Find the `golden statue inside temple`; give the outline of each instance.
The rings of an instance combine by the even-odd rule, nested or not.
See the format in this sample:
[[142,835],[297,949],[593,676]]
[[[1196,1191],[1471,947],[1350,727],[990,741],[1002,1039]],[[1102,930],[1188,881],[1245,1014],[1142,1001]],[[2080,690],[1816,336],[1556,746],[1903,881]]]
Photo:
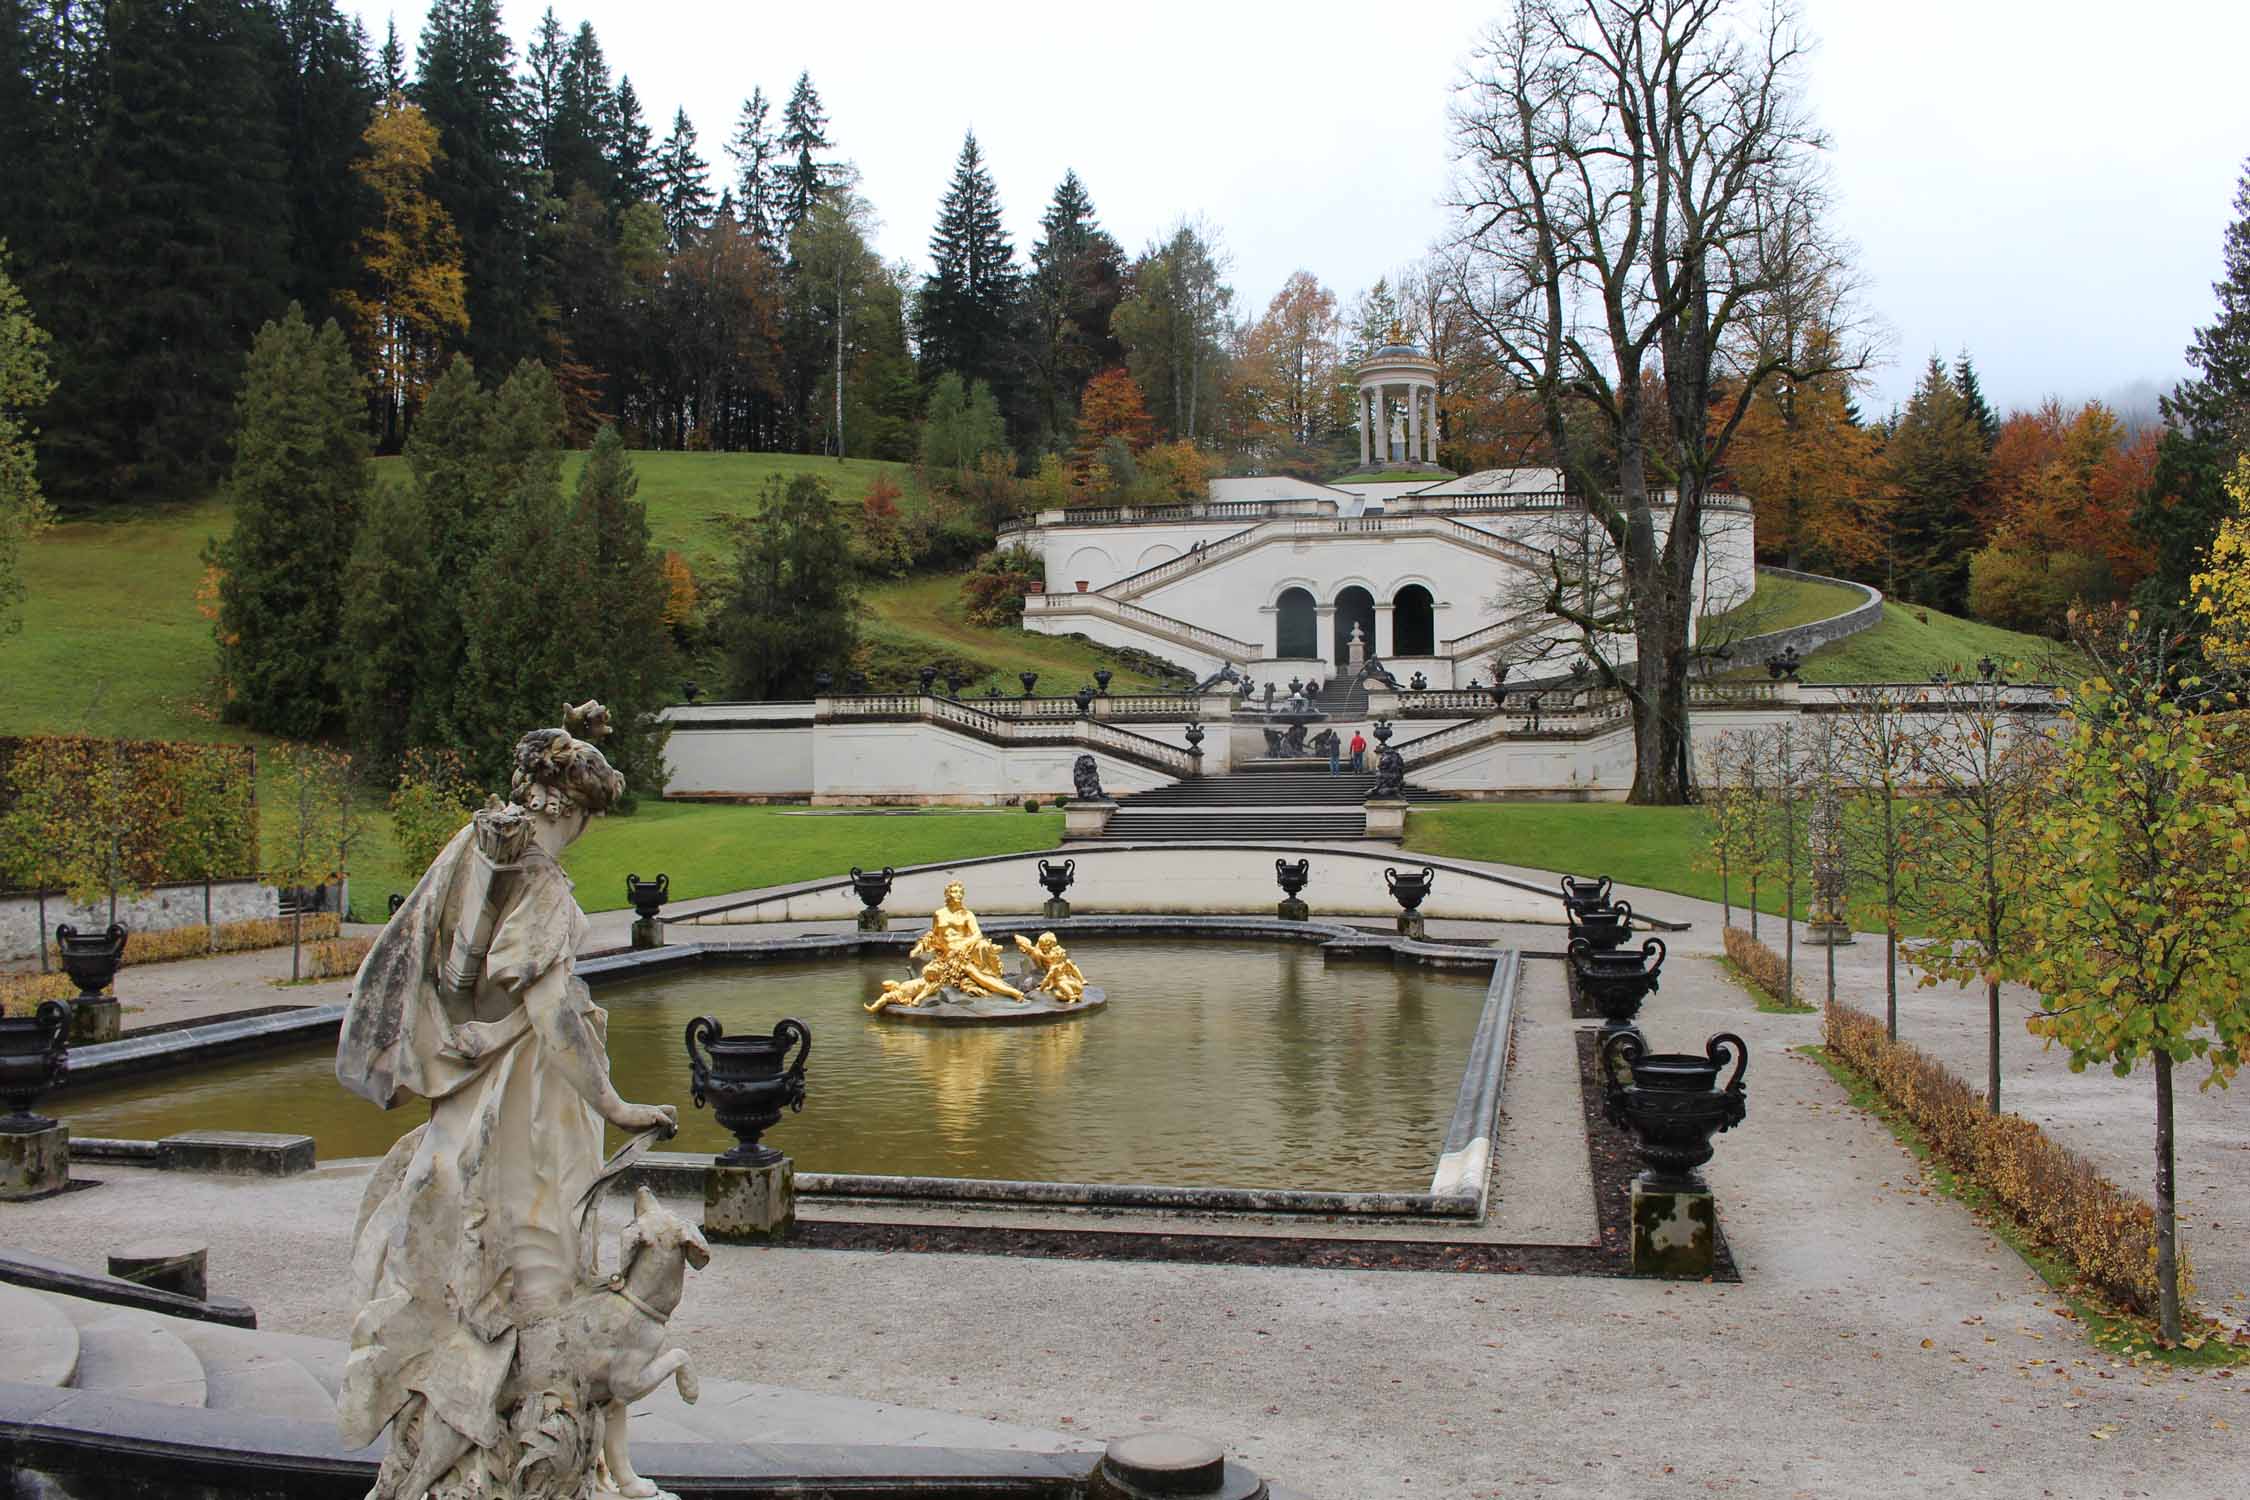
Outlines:
[[884,981],[879,994],[863,1008],[878,1013],[888,1008],[917,1011],[942,1001],[960,1005],[993,998],[1049,1012],[1087,1002],[1100,1003],[1101,991],[1089,992],[1084,974],[1051,932],[1041,934],[1036,943],[1020,935],[1013,940],[1026,959],[1021,975],[1004,974],[1002,947],[984,936],[974,913],[968,908],[962,883],[946,885],[943,905],[932,914],[931,924],[909,951],[909,960],[923,960],[920,970],[908,978]]

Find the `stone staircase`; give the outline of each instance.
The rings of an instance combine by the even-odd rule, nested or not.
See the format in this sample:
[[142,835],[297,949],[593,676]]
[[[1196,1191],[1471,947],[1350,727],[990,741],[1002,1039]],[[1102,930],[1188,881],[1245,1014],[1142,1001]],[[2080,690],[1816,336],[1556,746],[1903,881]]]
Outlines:
[[[1198,777],[1122,797],[1103,837],[1120,841],[1222,840],[1232,841],[1311,841],[1352,840],[1366,837],[1364,802],[1376,779],[1372,773],[1329,773],[1324,761],[1303,760],[1222,775]],[[1411,804],[1455,800],[1452,796],[1407,785],[1406,798]]]

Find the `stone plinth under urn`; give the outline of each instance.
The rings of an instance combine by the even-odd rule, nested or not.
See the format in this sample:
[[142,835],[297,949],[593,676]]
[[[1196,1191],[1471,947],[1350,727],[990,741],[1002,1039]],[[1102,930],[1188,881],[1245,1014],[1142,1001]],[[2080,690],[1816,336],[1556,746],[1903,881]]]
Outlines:
[[636,920],[631,927],[630,946],[635,949],[649,949],[662,946],[663,939],[658,913],[669,896],[669,875],[661,873],[651,882],[641,881],[637,874],[629,874],[626,881],[628,901],[636,913]]
[[103,994],[113,983],[123,955],[127,934],[123,926],[113,923],[100,933],[82,933],[66,923],[56,928],[57,945],[64,970],[81,991],[71,1003],[71,1042],[83,1044],[117,1040],[121,1033],[121,1005],[114,995]]
[[[1698,1171],[1713,1155],[1712,1136],[1742,1122],[1747,1112],[1743,1084],[1748,1050],[1740,1037],[1725,1032],[1710,1037],[1704,1055],[1651,1053],[1638,1030],[1610,1034],[1599,1050],[1607,1115],[1632,1131],[1644,1168],[1633,1184],[1631,1265],[1634,1274],[1695,1280],[1712,1274],[1716,1249],[1714,1197]],[[1722,1088],[1718,1074],[1731,1060],[1734,1071]]]
[[0,1200],[18,1201],[49,1196],[68,1187],[69,1128],[32,1110],[33,1103],[66,1075],[71,1008],[62,1001],[43,1001],[32,1015],[0,1018],[0,1099],[10,1110],[0,1121]]
[[[704,1016],[689,1022],[685,1034],[694,1105],[699,1108],[709,1102],[720,1125],[736,1136],[738,1145],[717,1157],[706,1179],[704,1233],[714,1238],[738,1242],[777,1241],[788,1237],[794,1222],[793,1166],[782,1152],[759,1143],[760,1135],[779,1121],[784,1110],[802,1110],[805,1097],[805,1069],[810,1049],[809,1027],[795,1018],[783,1018],[769,1033],[726,1036],[716,1017]],[[786,1061],[792,1044],[796,1047],[794,1062]]]

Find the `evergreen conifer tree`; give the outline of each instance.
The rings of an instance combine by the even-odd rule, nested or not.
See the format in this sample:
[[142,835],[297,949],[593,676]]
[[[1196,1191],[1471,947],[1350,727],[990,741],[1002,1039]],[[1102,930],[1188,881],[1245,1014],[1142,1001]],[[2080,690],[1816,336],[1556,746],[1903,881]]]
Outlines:
[[780,159],[778,168],[780,229],[784,237],[793,235],[828,182],[832,168],[814,155],[829,149],[832,144],[827,134],[827,118],[808,73],[802,71],[784,108],[782,129],[777,142]]
[[251,351],[240,401],[234,463],[226,487],[234,512],[234,531],[207,553],[221,571],[217,633],[231,710],[255,728],[296,738],[318,736],[338,723],[342,704],[341,585],[370,489],[363,395],[343,333],[332,319],[316,332],[294,302],[282,320],[263,327]]
[[348,739],[356,758],[379,775],[388,775],[408,746],[409,729],[416,721],[416,696],[423,677],[424,614],[437,600],[442,584],[432,571],[428,514],[420,485],[376,485],[370,494],[344,577],[340,679]]
[[2235,217],[2222,238],[2222,279],[2213,285],[2219,309],[2213,321],[2198,328],[2186,354],[2195,372],[2160,401],[2167,427],[2159,443],[2156,468],[2148,497],[2134,515],[2134,528],[2156,551],[2156,568],[2136,593],[2143,609],[2191,625],[2194,618],[2183,610],[2190,577],[2201,568],[2220,523],[2231,507],[2224,485],[2238,455],[2250,451],[2250,162],[2246,164],[2233,201]]
[[43,469],[55,498],[85,503],[176,500],[199,492],[220,470],[244,356],[257,329],[282,310],[289,214],[269,63],[279,45],[270,10],[249,0],[136,0],[104,9],[105,64],[85,170],[88,187],[80,212],[56,233],[68,259],[69,295],[34,297],[52,323],[59,389],[44,426]]
[[677,110],[672,129],[656,160],[657,198],[670,244],[676,251],[692,242],[699,230],[712,218],[713,203],[708,181],[708,164],[697,152],[697,131],[683,110]]
[[1069,425],[1083,389],[1095,371],[1122,362],[1122,351],[1109,326],[1124,291],[1124,256],[1116,241],[1100,227],[1090,198],[1074,171],[1067,171],[1042,219],[1042,237],[1033,248],[1028,296],[1028,358],[1044,446],[1066,447]]
[[353,165],[364,154],[363,139],[380,96],[357,19],[346,19],[331,0],[285,0],[279,10],[282,50],[275,85],[287,158],[291,268],[286,290],[306,307],[309,320],[324,320],[338,311],[337,294],[353,280],[355,248],[361,231],[376,211]]
[[44,404],[54,389],[48,374],[47,336],[32,318],[21,293],[10,276],[7,242],[0,240],[0,639],[14,633],[22,624],[16,608],[25,591],[21,570],[22,546],[45,528],[51,516],[37,479],[31,413]]
[[997,391],[1010,390],[1011,326],[1018,281],[1012,246],[1006,234],[997,193],[971,132],[966,136],[930,242],[934,269],[924,282],[916,309],[924,374],[928,381],[949,370],[967,381],[985,380]]
[[785,696],[810,697],[816,673],[844,671],[857,645],[855,572],[850,535],[824,483],[808,474],[785,481],[778,475],[768,480],[757,521],[740,529],[735,576],[726,590],[716,624],[733,696],[755,701]]
[[614,193],[609,147],[616,101],[604,52],[590,23],[581,23],[569,44],[560,67],[548,143],[549,190],[557,200],[567,201],[574,192],[583,188],[606,202]]
[[1969,560],[1976,543],[1970,499],[1987,473],[1986,453],[1975,418],[1949,372],[1934,355],[1890,438],[1885,459],[1897,497],[1892,520],[1893,553],[1891,587],[1917,602],[1958,613],[1965,606]]
[[767,119],[771,105],[759,87],[743,104],[735,133],[725,147],[737,165],[736,200],[742,220],[753,239],[762,244],[771,244],[777,209],[778,175],[774,162],[781,146],[768,131]]
[[453,718],[454,699],[465,670],[465,589],[486,586],[476,575],[482,561],[488,490],[485,457],[491,404],[467,358],[456,357],[431,387],[404,446],[412,481],[429,585],[410,615],[415,642],[406,720],[399,739],[403,745],[461,744]]
[[657,190],[652,135],[629,77],[622,77],[612,107],[609,146],[613,179],[613,207],[621,210],[633,204],[653,201]]
[[1953,371],[1954,382],[1963,402],[1977,429],[1984,447],[1989,454],[1998,434],[2000,419],[1982,395],[1980,383],[1967,349],[1963,349],[1958,356]]
[[537,341],[529,264],[530,222],[524,181],[527,159],[517,82],[512,72],[513,49],[503,29],[497,0],[433,0],[420,41],[413,97],[439,131],[442,156],[432,177],[432,191],[460,235],[467,281],[468,329],[461,346],[475,364],[503,369],[531,352]]
[[404,51],[398,35],[396,20],[394,15],[386,22],[386,37],[378,56],[377,70],[379,86],[385,98],[395,95],[403,96],[408,86],[408,77]]
[[673,697],[674,663],[671,633],[665,619],[667,593],[661,556],[650,547],[645,508],[635,497],[638,482],[623,440],[614,426],[604,425],[596,435],[578,483],[561,542],[572,626],[564,633],[569,650],[562,685],[574,702],[589,694],[608,706],[613,735],[604,750],[633,793],[659,794],[664,778],[662,751],[666,731],[657,714]]

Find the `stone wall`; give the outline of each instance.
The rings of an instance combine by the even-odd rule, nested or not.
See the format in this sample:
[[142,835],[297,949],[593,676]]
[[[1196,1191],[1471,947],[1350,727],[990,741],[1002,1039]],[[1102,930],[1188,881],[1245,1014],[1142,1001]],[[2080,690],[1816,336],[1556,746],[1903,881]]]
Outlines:
[[[156,931],[204,923],[204,887],[200,882],[159,886],[141,896],[119,899],[116,919],[130,931]],[[216,881],[211,888],[211,920],[222,923],[279,915],[279,892],[273,886],[250,880]],[[37,960],[40,904],[33,895],[13,894],[0,897],[0,961]],[[83,930],[103,930],[109,922],[106,899],[90,907],[76,907],[58,895],[49,897],[45,907],[45,929],[50,938],[56,926],[67,923]]]

